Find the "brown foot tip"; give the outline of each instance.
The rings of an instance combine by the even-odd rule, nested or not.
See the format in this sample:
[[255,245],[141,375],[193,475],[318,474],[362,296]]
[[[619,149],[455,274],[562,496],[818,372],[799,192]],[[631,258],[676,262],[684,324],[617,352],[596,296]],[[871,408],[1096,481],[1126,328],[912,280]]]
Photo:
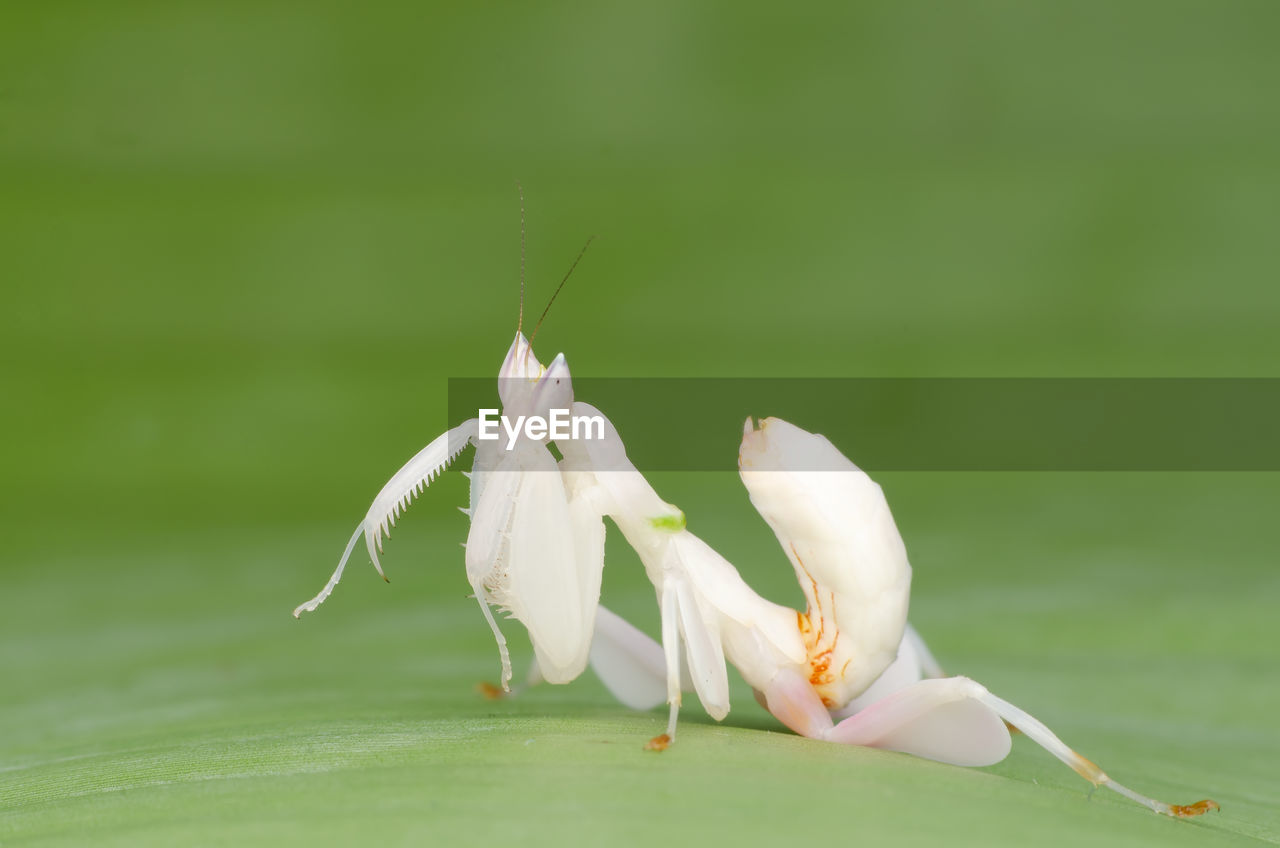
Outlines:
[[671,743],[671,738],[668,734],[664,733],[649,740],[645,746],[645,750],[660,752],[666,750]]
[[1189,805],[1172,805],[1171,808],[1175,816],[1180,817],[1191,817],[1203,814],[1211,810],[1219,812],[1220,808],[1216,801],[1205,799]]
[[487,682],[481,682],[476,684],[475,688],[477,692],[486,698],[492,700],[502,699],[506,693],[498,686]]

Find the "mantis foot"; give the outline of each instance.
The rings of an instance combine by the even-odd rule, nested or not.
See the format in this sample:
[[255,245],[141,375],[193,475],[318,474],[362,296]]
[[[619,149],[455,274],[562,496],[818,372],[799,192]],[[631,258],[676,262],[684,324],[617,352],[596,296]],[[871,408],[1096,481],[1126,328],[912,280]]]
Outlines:
[[645,750],[659,752],[666,750],[672,741],[670,735],[664,733],[654,737],[647,742],[645,746]]
[[1216,811],[1220,811],[1220,806],[1213,800],[1205,799],[1189,805],[1171,805],[1173,815],[1177,817],[1194,817],[1205,813],[1211,810]]
[[501,687],[483,680],[475,685],[475,690],[484,697],[491,700],[496,700],[504,698],[506,694]]

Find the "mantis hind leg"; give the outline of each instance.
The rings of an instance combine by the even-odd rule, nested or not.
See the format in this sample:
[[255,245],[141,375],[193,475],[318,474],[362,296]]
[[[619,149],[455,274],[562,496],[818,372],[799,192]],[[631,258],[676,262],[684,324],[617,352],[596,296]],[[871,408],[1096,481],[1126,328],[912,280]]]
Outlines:
[[835,725],[827,736],[832,741],[895,750],[950,764],[965,766],[987,766],[1003,760],[1012,746],[1009,734],[997,712],[980,699],[988,692],[968,677],[923,680],[899,690]]
[[1004,720],[1096,786],[1107,788],[1158,813],[1176,817],[1190,817],[1219,809],[1219,805],[1208,798],[1188,805],[1168,804],[1140,794],[1113,780],[1094,763],[1080,755],[1064,743],[1044,724],[1020,708],[996,696],[979,686],[981,692],[975,695],[976,699],[999,715]]
[[813,738],[904,752],[954,765],[976,766],[989,765],[1004,759],[1011,746],[1006,721],[1094,785],[1111,790],[1158,813],[1185,818],[1218,809],[1217,803],[1207,799],[1188,805],[1171,805],[1142,795],[1112,780],[1096,765],[1063,743],[1048,727],[1023,710],[994,695],[972,679],[961,677],[923,680],[891,694],[834,725],[807,681],[797,671],[781,671],[764,695],[768,709],[794,731]]
[[998,717],[987,707],[967,699],[969,681],[964,678],[923,681],[900,690],[857,714],[835,724],[828,710],[801,671],[787,668],[780,671],[761,694],[765,707],[792,730],[807,737],[844,744],[868,746],[910,753],[930,759],[958,765],[989,765],[1002,759],[1009,751],[1009,737]]
[[[597,676],[615,698],[632,709],[647,711],[668,700],[666,661],[662,647],[646,634],[607,608],[598,607],[590,656],[591,667]],[[690,688],[682,678],[681,689]]]

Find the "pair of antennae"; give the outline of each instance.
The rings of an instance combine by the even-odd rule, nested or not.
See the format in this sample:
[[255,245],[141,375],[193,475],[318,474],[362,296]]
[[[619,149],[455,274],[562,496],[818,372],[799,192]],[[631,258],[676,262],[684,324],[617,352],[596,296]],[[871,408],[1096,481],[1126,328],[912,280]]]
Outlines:
[[[525,268],[526,246],[525,215],[522,185],[517,181],[517,185],[520,201],[520,303],[517,333],[522,332],[523,320],[523,309],[525,297]],[[530,347],[542,323],[545,319],[552,305],[594,238],[594,234],[586,242],[555,291],[539,319],[529,340]]]

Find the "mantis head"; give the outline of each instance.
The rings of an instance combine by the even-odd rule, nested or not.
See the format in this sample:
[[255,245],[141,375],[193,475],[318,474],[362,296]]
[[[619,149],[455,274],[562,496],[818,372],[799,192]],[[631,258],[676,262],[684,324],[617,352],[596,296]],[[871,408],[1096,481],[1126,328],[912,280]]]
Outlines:
[[[520,188],[521,208],[521,239],[520,308],[515,339],[507,353],[499,374],[499,394],[505,415],[548,417],[551,409],[570,409],[574,403],[569,369],[562,353],[557,355],[549,367],[544,367],[533,353],[531,338],[527,340],[522,331],[523,324],[525,287],[524,276],[524,225],[523,192]],[[555,291],[534,328],[532,337],[536,337],[538,329],[592,240],[588,240]]]
[[551,409],[570,409],[574,403],[570,371],[563,354],[558,354],[549,366],[543,366],[534,354],[530,343],[520,331],[516,336],[507,353],[499,373],[498,389],[505,415],[535,415],[547,417]]

